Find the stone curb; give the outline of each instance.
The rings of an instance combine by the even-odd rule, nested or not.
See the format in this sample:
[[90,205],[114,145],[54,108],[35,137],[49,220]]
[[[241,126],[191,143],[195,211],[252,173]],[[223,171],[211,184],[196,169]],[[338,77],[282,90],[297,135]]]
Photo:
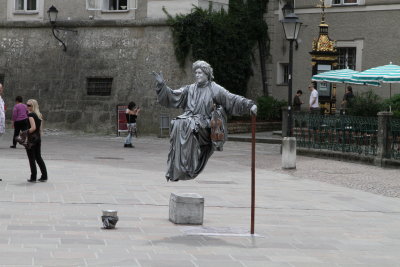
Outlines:
[[[306,156],[322,158],[332,159],[340,161],[349,161],[361,163],[370,165],[374,165],[376,161],[376,158],[372,156],[361,155],[356,153],[343,153],[339,151],[335,151],[315,149],[309,149],[297,147],[297,154]],[[381,159],[379,166],[385,167],[389,167],[400,168],[400,161],[391,159]],[[256,138],[256,143],[281,144],[283,140],[275,138]],[[229,136],[227,141],[248,142],[252,142],[251,137]]]
[[[303,155],[312,157],[325,158],[333,159],[341,161],[343,160],[357,162],[366,164],[370,165],[374,165],[376,158],[372,156],[361,155],[354,153],[344,153],[337,151],[322,150],[301,148],[297,147],[297,152],[299,155]],[[382,159],[381,164],[382,167],[393,167],[400,168],[400,161],[391,159]]]

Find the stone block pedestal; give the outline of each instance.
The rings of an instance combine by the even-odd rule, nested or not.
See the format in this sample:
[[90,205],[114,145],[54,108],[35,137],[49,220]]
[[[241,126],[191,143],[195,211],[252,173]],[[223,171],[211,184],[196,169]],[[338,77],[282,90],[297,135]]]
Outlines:
[[284,137],[282,141],[282,168],[285,169],[295,169],[296,167],[296,138],[294,137]]
[[199,225],[203,224],[204,206],[204,198],[200,195],[196,193],[171,193],[169,205],[169,220],[176,224],[192,224]]

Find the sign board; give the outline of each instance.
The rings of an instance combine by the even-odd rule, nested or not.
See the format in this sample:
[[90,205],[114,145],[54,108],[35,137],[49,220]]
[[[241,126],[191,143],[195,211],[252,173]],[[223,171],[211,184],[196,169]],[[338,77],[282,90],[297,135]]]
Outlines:
[[121,132],[128,132],[126,116],[125,114],[128,107],[127,105],[117,105],[117,109],[116,107],[117,113],[117,135],[119,136]]
[[[330,99],[331,97],[331,84],[326,82],[318,82],[317,85],[317,90],[320,98],[325,99]],[[331,69],[331,65],[318,64],[317,69],[317,73],[320,73],[324,72],[332,70]]]

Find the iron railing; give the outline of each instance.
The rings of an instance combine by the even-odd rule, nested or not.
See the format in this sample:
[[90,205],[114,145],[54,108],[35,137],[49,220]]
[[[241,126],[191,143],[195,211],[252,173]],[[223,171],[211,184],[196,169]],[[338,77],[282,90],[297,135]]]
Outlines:
[[377,150],[378,121],[376,117],[361,117],[342,115],[325,115],[305,113],[294,113],[293,135],[296,137],[298,147],[318,149],[324,149],[343,152],[350,152],[372,156],[376,156]]
[[391,134],[389,135],[389,139],[391,142],[391,152],[390,154],[391,158],[396,159],[400,159],[400,120],[398,119],[392,119],[390,122],[391,126],[390,124]]

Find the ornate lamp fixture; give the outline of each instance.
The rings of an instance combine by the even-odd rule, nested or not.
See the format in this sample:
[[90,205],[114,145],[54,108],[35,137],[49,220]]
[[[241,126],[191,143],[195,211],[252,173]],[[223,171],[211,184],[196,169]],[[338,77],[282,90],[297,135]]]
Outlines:
[[285,34],[286,39],[290,41],[298,40],[297,39],[300,28],[302,24],[295,13],[291,13],[287,15],[286,15],[284,19],[281,22],[283,26]]
[[292,85],[293,63],[293,43],[297,40],[300,28],[302,24],[295,13],[291,13],[286,15],[284,19],[281,22],[283,26],[286,39],[290,42],[289,52],[288,81],[288,119],[287,136],[292,138],[292,112],[291,108],[292,104]]
[[53,35],[63,46],[63,51],[65,51],[66,53],[67,49],[66,44],[56,35],[56,31],[57,33],[60,31],[68,31],[72,32],[77,33],[77,31],[60,27],[59,28],[56,24],[58,12],[57,8],[53,5],[48,9],[48,11],[47,12],[50,23],[52,27],[52,31]]

